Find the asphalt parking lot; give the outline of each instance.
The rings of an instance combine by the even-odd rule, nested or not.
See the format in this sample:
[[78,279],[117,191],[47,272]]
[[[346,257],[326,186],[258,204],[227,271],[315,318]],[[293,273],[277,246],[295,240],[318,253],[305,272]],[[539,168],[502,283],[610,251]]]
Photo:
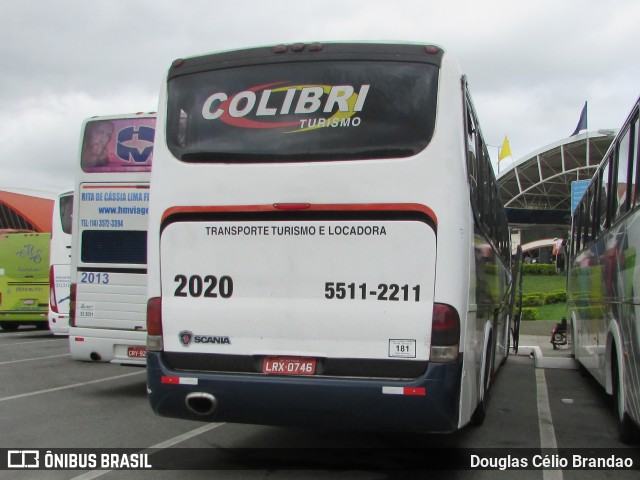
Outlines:
[[[406,478],[406,468],[424,469],[450,461],[455,462],[473,452],[480,453],[480,462],[489,457],[540,451],[544,456],[558,449],[576,449],[580,452],[605,452],[637,458],[639,445],[629,446],[618,442],[615,419],[608,399],[594,380],[568,368],[535,368],[534,359],[528,356],[511,356],[496,378],[485,424],[480,427],[469,427],[453,435],[411,435],[292,429],[251,425],[199,423],[156,417],[146,399],[145,369],[98,363],[84,363],[70,360],[66,337],[55,337],[47,331],[22,329],[16,332],[0,332],[0,424],[2,428],[1,449],[93,452],[99,454],[119,449],[147,454],[153,470],[149,471],[94,468],[70,470],[0,470],[0,478],[86,479],[93,478],[175,478],[177,469],[187,478],[216,478]],[[551,467],[512,470],[466,468],[436,472],[444,478],[607,478],[626,479],[637,478],[638,470],[578,470]],[[521,342],[543,341],[544,337],[525,336]],[[557,355],[568,357],[567,350]]]

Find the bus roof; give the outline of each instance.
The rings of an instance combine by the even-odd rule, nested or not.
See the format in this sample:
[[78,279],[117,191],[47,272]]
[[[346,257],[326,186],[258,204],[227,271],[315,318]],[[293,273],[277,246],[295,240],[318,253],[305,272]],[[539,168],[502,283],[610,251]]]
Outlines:
[[444,50],[437,45],[429,44],[382,42],[374,43],[356,42],[348,43],[315,42],[311,43],[296,43],[288,45],[283,44],[277,45],[226,51],[215,53],[177,59],[173,62],[169,71],[169,78],[211,69],[213,65],[219,65],[219,69],[243,65],[300,61],[327,60],[350,60],[354,58],[365,60],[369,57],[376,60],[405,61],[409,60],[430,63],[440,67]]

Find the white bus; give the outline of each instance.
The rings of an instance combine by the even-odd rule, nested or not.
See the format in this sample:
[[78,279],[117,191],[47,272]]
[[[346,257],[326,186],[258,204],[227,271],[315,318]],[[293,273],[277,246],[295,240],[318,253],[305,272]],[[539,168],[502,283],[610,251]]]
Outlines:
[[196,420],[281,425],[450,432],[483,418],[489,388],[495,372],[508,355],[511,293],[510,246],[508,225],[464,77],[455,60],[438,46],[398,44],[325,44],[313,43],[250,49],[177,60],[172,65],[161,95],[154,169],[152,173],[149,233],[148,378],[150,404],[158,415]]
[[638,147],[640,140],[639,99],[611,145],[573,215],[570,266],[568,273],[568,305],[572,324],[573,348],[575,357],[613,397],[618,420],[621,441],[630,442],[639,439],[640,415],[640,278],[640,193],[638,189],[640,178]]
[[73,359],[144,365],[146,356],[145,316],[147,279],[147,232],[150,172],[152,163],[155,128],[155,114],[134,114],[91,118],[83,123],[77,178],[74,197],[71,275],[71,311],[69,335],[70,352]]
[[68,335],[69,325],[70,286],[71,280],[70,275],[72,226],[73,190],[67,190],[58,195],[53,207],[51,241],[50,248],[49,305],[48,319],[50,331],[55,335]]

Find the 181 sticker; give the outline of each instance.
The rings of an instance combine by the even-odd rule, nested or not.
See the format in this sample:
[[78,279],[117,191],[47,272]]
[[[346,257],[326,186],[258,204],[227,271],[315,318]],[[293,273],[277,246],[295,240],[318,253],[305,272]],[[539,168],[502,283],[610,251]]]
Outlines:
[[389,357],[412,358],[416,358],[416,341],[412,339],[389,339]]

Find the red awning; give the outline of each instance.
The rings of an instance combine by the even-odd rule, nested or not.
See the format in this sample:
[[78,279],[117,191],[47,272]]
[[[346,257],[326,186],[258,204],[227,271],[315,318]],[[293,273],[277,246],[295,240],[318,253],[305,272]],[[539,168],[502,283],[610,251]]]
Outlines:
[[[0,228],[5,228],[18,229],[31,227],[37,232],[51,233],[51,229],[54,200],[47,198],[23,194],[0,190]],[[16,215],[21,220],[28,222],[29,226],[25,226],[20,222],[16,221]]]

